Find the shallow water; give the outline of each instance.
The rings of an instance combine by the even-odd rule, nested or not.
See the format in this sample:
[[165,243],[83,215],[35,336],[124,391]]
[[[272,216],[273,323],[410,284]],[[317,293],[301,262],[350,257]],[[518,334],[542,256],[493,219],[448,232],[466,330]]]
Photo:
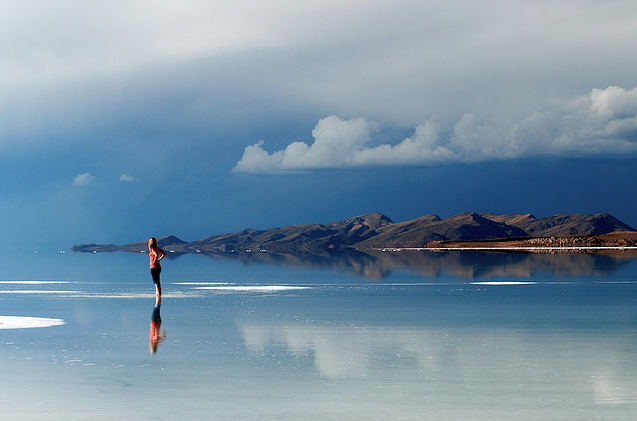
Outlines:
[[632,258],[578,258],[566,255],[547,258],[476,254],[424,256],[393,256],[366,266],[283,264],[215,260],[202,256],[182,256],[165,262],[163,275],[164,295],[160,313],[167,336],[154,355],[149,352],[149,325],[155,299],[145,260],[132,254],[26,256],[2,262],[6,269],[0,283],[0,317],[34,317],[23,321],[61,320],[64,324],[47,327],[3,328],[0,318],[0,406],[4,420],[84,419],[353,420],[589,420],[598,419],[632,420],[637,412],[637,264]]

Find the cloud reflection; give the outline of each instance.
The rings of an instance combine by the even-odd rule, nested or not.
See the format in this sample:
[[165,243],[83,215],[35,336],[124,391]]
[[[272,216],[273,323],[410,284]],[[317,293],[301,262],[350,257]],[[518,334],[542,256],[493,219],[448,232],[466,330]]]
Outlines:
[[559,393],[582,392],[590,395],[589,400],[604,404],[637,403],[637,369],[627,351],[633,345],[634,339],[621,338],[600,340],[600,336],[584,334],[565,335],[561,332],[548,333],[531,330],[503,328],[475,328],[425,329],[394,326],[324,326],[287,323],[244,322],[238,325],[248,350],[252,355],[265,357],[284,348],[291,357],[306,357],[321,376],[327,378],[399,378],[403,381],[430,382],[435,384],[475,386],[484,394],[512,393],[535,390],[545,392],[558,387]]

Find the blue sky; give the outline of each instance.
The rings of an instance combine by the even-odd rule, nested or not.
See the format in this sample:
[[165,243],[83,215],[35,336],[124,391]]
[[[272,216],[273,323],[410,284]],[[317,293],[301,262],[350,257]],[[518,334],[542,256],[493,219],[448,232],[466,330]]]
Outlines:
[[637,228],[637,76],[636,72],[637,3],[629,1],[351,1],[141,1],[32,1],[4,4],[0,24],[0,214],[3,241],[19,249],[66,249],[77,243],[127,243],[172,234],[189,241],[244,228],[266,228],[306,222],[329,222],[368,212],[382,212],[397,222],[432,213],[447,217],[466,211],[506,213],[530,212],[539,217],[561,212],[609,212]]

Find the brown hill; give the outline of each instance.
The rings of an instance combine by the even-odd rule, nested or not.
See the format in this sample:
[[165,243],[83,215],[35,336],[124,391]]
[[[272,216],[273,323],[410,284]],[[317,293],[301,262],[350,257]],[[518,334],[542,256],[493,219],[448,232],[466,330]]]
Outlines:
[[367,240],[356,244],[357,249],[362,250],[367,248],[390,247],[422,247],[433,241],[443,241],[453,239],[472,240],[526,236],[525,232],[519,228],[489,219],[475,213],[464,213],[453,217],[442,220],[437,215],[429,215],[413,220],[400,223],[396,223],[386,227],[377,235]]
[[335,252],[349,247],[359,242],[377,235],[379,230],[393,223],[388,217],[378,213],[372,213],[326,224],[303,224],[265,230],[258,230],[248,229],[235,233],[212,236],[200,241],[196,241],[188,244],[187,249],[191,250],[201,250],[221,252],[233,252],[258,251],[263,250],[274,253],[315,253]]
[[483,213],[479,215],[496,222],[505,223],[505,224],[518,227],[523,226],[537,220],[532,214],[515,214],[501,215],[490,213]]
[[529,218],[515,223],[515,225],[526,232],[527,236],[540,237],[562,236],[575,235],[597,235],[620,231],[634,231],[631,227],[625,224],[614,217],[606,213],[589,215],[583,214],[560,214],[553,216],[536,219]]
[[[147,240],[124,245],[102,244],[95,244],[95,243],[80,245],[74,245],[70,250],[77,252],[108,252],[123,251],[139,253],[142,252],[144,253],[148,251]],[[187,243],[184,241],[172,235],[166,237],[158,238],[157,241],[160,248],[168,250],[183,250]]]
[[[466,213],[443,219],[435,215],[429,215],[405,222],[394,223],[386,216],[379,213],[372,213],[326,224],[302,224],[264,230],[246,229],[238,232],[212,236],[199,241],[185,242],[174,236],[164,237],[158,240],[160,247],[176,253],[205,252],[216,254],[264,251],[270,253],[313,254],[330,254],[349,249],[364,251],[376,248],[424,247],[431,242],[458,241],[468,241],[538,237],[587,236],[635,230],[608,214],[585,215],[581,214],[562,214],[538,219],[529,214],[516,214],[506,215]],[[80,252],[103,251],[115,251],[146,252],[146,241],[122,246],[89,244],[73,246],[72,250]]]

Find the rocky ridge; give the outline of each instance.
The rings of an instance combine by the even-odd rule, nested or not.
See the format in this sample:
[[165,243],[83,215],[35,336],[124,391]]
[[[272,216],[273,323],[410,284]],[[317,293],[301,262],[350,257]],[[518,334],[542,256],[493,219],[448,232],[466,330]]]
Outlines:
[[[396,223],[386,216],[379,213],[366,214],[326,224],[303,224],[263,230],[247,229],[238,232],[211,236],[199,241],[187,242],[172,235],[158,239],[159,246],[174,253],[198,253],[221,254],[258,252],[280,254],[332,255],[343,251],[364,253],[381,248],[450,248],[487,246],[504,248],[519,245],[542,247],[587,247],[596,246],[631,247],[637,245],[637,234],[633,228],[606,213],[594,214],[562,214],[541,218],[528,214],[499,215],[490,213],[480,214],[469,212],[443,219],[436,215],[428,215],[408,221]],[[72,250],[78,252],[103,252],[124,251],[142,253],[147,251],[146,240],[121,246],[110,244],[81,244],[73,246]]]

